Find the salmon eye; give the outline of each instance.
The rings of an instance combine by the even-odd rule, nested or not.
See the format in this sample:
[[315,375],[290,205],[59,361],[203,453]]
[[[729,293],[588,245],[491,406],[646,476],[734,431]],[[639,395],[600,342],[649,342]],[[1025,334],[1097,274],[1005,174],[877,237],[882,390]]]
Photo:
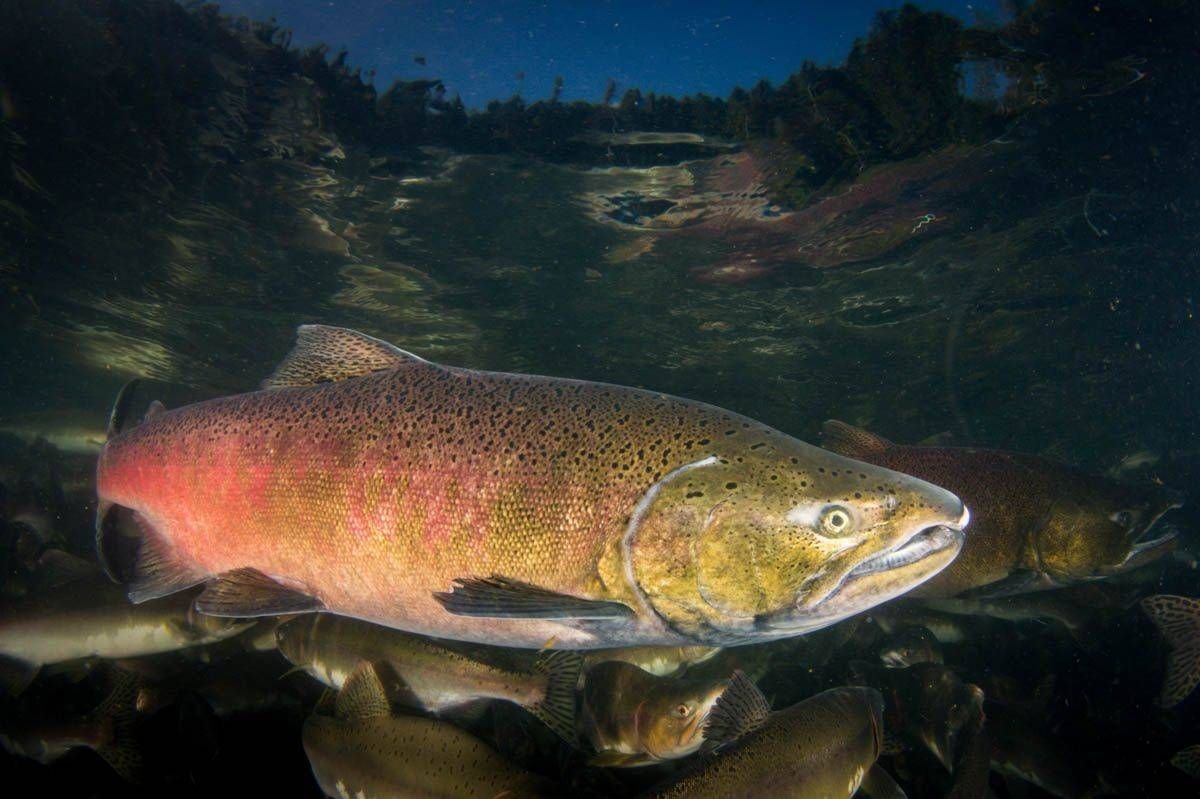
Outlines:
[[1127,510],[1121,510],[1110,515],[1110,519],[1120,527],[1127,528],[1131,526],[1133,518],[1131,513]]
[[676,711],[677,716],[681,718],[686,718],[691,712],[691,708],[686,704],[681,704],[677,706]]
[[846,509],[839,506],[830,506],[821,513],[820,521],[823,531],[831,535],[843,535],[849,532],[852,526],[850,515]]

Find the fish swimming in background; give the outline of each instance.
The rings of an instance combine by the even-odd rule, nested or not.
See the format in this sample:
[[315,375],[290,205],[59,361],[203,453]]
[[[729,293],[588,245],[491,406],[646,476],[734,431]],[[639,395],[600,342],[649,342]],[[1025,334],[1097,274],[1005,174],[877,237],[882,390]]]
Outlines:
[[609,661],[597,665],[586,671],[580,716],[581,737],[591,743],[597,754],[589,761],[590,765],[609,767],[634,767],[685,757],[699,749],[704,741],[704,729],[713,705],[729,684],[729,678],[658,677],[625,662]]
[[30,595],[0,606],[0,676],[9,691],[17,694],[35,677],[42,666],[90,658],[119,659],[169,652],[219,641],[236,635],[251,626],[247,622],[211,617],[196,613],[191,606],[194,591],[132,606],[119,588],[110,583],[96,565],[56,550],[49,550],[41,558]]
[[955,492],[971,508],[972,522],[960,555],[951,566],[913,592],[911,596],[952,597],[969,592],[981,596],[995,596],[1054,588],[1122,573],[1150,562],[1167,553],[1174,544],[1175,532],[1169,528],[1156,535],[1155,525],[1168,510],[1182,506],[1178,497],[1167,490],[1127,486],[1041,457],[997,450],[956,447],[900,446],[865,430],[831,419],[822,426],[822,444],[835,452],[928,480]]
[[499,664],[500,650],[489,653],[477,647],[470,651],[454,649],[438,641],[345,617],[319,613],[307,614],[285,622],[276,631],[279,652],[291,662],[330,687],[340,688],[359,663],[369,661],[378,668],[386,665],[390,675],[400,679],[403,689],[397,701],[434,714],[481,700],[498,699],[521,705],[570,743],[576,741],[576,690],[583,658],[576,652],[558,651],[542,654],[535,665],[530,658],[529,669]]
[[828,690],[788,708],[772,713],[767,699],[749,679],[739,671],[712,711],[706,733],[707,744],[717,748],[717,754],[705,759],[654,796],[664,797],[789,797],[793,799],[847,799],[855,794],[870,772],[874,785],[889,784],[904,795],[887,774],[875,776],[883,735],[883,698],[876,689],[861,687],[844,687]]
[[337,696],[332,716],[318,710],[304,723],[302,739],[312,770],[321,789],[330,797],[450,797],[465,799],[525,799],[563,795],[549,781],[518,768],[477,738],[447,722],[421,717],[393,713],[383,683],[371,663],[363,663],[348,677]]
[[76,411],[42,411],[0,419],[0,433],[12,435],[29,445],[43,440],[65,453],[96,455],[105,443],[104,415],[83,413]]
[[[322,326],[301,326],[296,347],[259,391],[166,410],[155,404],[142,423],[123,430],[129,392],[115,405],[111,436],[99,457],[97,550],[112,575],[127,583],[132,601],[141,602],[206,582],[196,606],[212,616],[245,617],[324,610],[428,635],[515,647],[580,649],[633,645],[727,645],[790,637],[827,626],[915,588],[947,566],[958,552],[969,513],[957,496],[930,483],[821,450],[747,418],[704,404],[649,391],[581,381],[438,366],[359,332]],[[132,531],[121,529],[122,507],[137,520]]]
[[887,668],[904,668],[920,663],[943,663],[943,655],[938,641],[932,632],[921,626],[909,625],[898,630],[889,637],[879,651],[879,658]]
[[920,663],[907,668],[888,668],[861,661],[852,661],[850,665],[854,683],[876,688],[886,697],[890,732],[894,740],[911,745],[922,746],[935,756],[949,772],[954,772],[959,754],[959,741],[983,711],[984,693],[977,685],[966,683],[950,668],[942,664]]
[[113,681],[111,692],[93,711],[82,717],[64,720],[24,719],[0,715],[0,747],[13,754],[32,759],[44,765],[52,763],[73,750],[80,748],[92,749],[124,779],[136,783],[142,774],[143,760],[134,732],[138,688],[135,677],[120,673]]
[[1165,707],[1170,707],[1184,700],[1200,682],[1200,600],[1181,596],[1161,594],[1147,597],[1141,601],[1141,607],[1154,623],[1171,648],[1166,664],[1166,668],[1160,702]]

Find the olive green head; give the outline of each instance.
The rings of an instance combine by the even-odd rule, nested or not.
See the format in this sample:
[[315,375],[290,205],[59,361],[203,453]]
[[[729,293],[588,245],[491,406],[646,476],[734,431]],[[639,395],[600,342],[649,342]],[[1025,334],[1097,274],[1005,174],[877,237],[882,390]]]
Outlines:
[[634,514],[625,540],[627,576],[642,600],[668,627],[697,640],[728,644],[790,636],[824,627],[909,591],[946,567],[960,550],[968,512],[956,495],[919,479],[837,455],[780,434],[763,434],[732,444],[723,451],[670,472],[652,489]]
[[728,679],[659,678],[654,687],[641,701],[635,710],[636,724],[642,739],[640,743],[647,753],[659,760],[679,758],[698,750],[703,742],[703,731],[712,707],[728,685]]
[[1063,585],[1102,578],[1121,573],[1153,561],[1175,546],[1176,531],[1168,525],[1158,523],[1167,512],[1182,505],[1178,495],[1162,489],[1141,489],[1094,477],[1076,482],[1075,490],[1059,492],[1054,500],[1046,522],[1035,534],[1037,566],[1048,575],[1054,585]]
[[315,613],[302,615],[284,622],[276,628],[276,641],[279,652],[295,666],[306,666],[311,664],[316,656],[314,639],[320,615]]

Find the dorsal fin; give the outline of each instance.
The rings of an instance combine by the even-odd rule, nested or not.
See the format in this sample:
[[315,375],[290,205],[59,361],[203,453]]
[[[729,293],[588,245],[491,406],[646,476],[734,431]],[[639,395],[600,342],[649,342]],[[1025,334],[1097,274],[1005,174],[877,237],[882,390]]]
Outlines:
[[724,746],[760,728],[770,715],[770,705],[765,696],[745,673],[739,670],[734,673],[728,686],[714,704],[704,729],[705,747],[710,750]]
[[821,442],[823,447],[839,454],[849,457],[858,457],[881,453],[894,446],[892,442],[867,430],[836,420],[828,420],[822,425]]
[[335,715],[341,720],[363,720],[388,715],[391,710],[383,684],[374,666],[370,662],[362,661],[354,670],[344,683],[335,700]]
[[312,385],[358,377],[412,363],[429,363],[423,359],[386,342],[353,330],[322,325],[303,325],[298,328],[296,345],[275,370],[262,384],[263,388]]
[[142,421],[144,422],[154,418],[166,411],[164,404],[160,401],[156,399],[151,401],[144,414]]

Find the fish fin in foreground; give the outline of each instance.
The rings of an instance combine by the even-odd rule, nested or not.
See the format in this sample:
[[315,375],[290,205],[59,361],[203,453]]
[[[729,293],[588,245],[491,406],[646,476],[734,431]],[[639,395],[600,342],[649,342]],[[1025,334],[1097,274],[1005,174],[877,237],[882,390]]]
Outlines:
[[140,781],[144,765],[139,745],[133,733],[139,690],[136,678],[129,673],[119,673],[112,691],[93,713],[96,717],[109,719],[111,723],[111,737],[103,744],[96,748],[96,752],[127,782],[136,783]]
[[214,581],[208,584],[194,603],[195,609],[206,615],[231,618],[250,618],[308,612],[323,610],[325,606],[319,599],[283,585],[254,568],[242,568],[223,573]]
[[704,727],[705,750],[711,752],[729,744],[761,727],[770,715],[770,705],[765,696],[745,673],[739,670],[732,675],[730,684],[715,702]]
[[497,576],[483,578],[458,578],[450,592],[434,592],[434,597],[449,613],[462,616],[543,619],[569,618],[574,619],[624,619],[636,615],[632,609],[620,602],[586,599],[549,590],[528,583]]
[[344,683],[335,700],[335,717],[348,721],[363,720],[385,716],[390,713],[390,704],[382,682],[373,664],[367,661],[359,663]]
[[823,447],[841,455],[852,457],[881,453],[894,446],[892,442],[867,430],[836,420],[828,420],[822,424],[821,443]]
[[298,328],[296,344],[271,375],[261,383],[263,389],[297,386],[306,386],[358,377],[412,363],[429,363],[423,359],[383,341],[350,329],[319,325],[303,325]]
[[866,772],[860,785],[860,789],[864,795],[873,799],[907,799],[906,793],[896,781],[877,761]]
[[1200,600],[1181,596],[1161,594],[1147,597],[1141,601],[1141,607],[1154,623],[1171,648],[1167,659],[1165,676],[1160,701],[1163,707],[1171,707],[1186,698],[1200,681]]
[[576,709],[576,692],[583,663],[583,657],[579,652],[564,650],[555,650],[544,655],[537,660],[536,669],[548,677],[544,699],[529,707],[530,712],[564,740],[574,746],[577,738]]
[[1200,744],[1185,747],[1170,758],[1171,765],[1187,774],[1195,779],[1200,780]]

